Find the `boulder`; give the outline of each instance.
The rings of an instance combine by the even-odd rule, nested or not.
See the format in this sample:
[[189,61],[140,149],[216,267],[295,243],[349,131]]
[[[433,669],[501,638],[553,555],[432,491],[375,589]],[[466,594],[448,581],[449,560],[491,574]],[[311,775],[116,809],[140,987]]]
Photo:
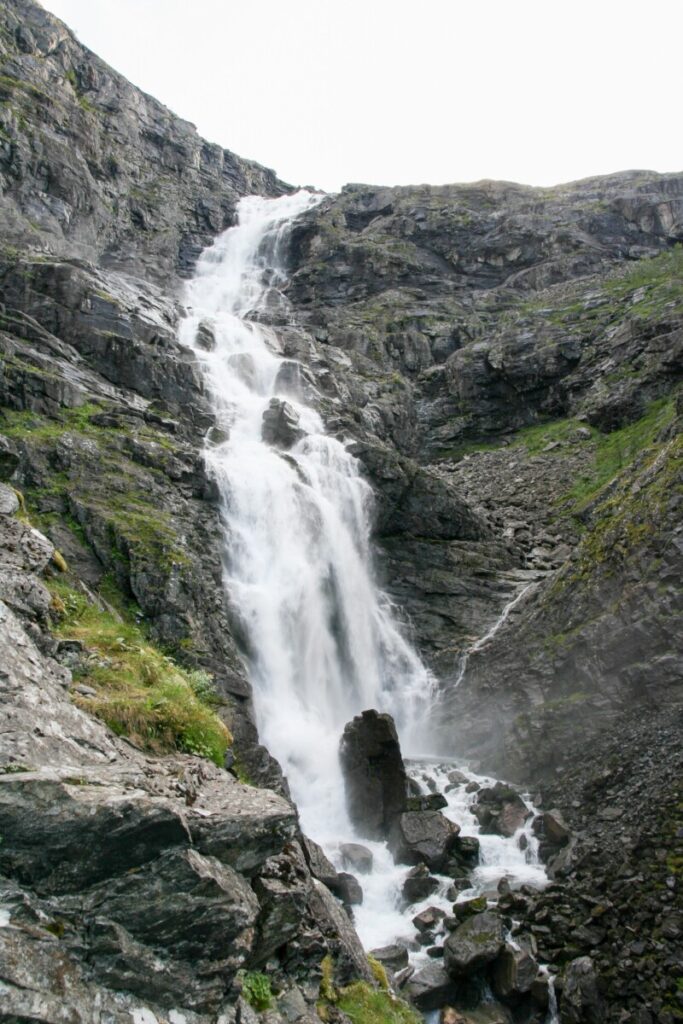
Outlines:
[[463,836],[458,835],[450,846],[448,860],[443,872],[454,878],[460,878],[464,872],[476,866],[479,860],[480,848],[479,840],[475,837]]
[[533,823],[533,831],[544,842],[552,846],[563,846],[568,843],[570,836],[570,831],[560,811],[556,809],[551,809],[538,816]]
[[395,727],[391,716],[368,709],[345,726],[340,745],[340,760],[345,783],[347,805],[351,821],[360,834],[371,839],[386,839],[395,821],[406,808],[407,778]]
[[404,900],[408,903],[417,903],[427,898],[439,889],[439,881],[431,875],[427,866],[423,864],[419,864],[410,871],[406,877],[402,889],[402,893]]
[[432,931],[446,916],[444,911],[436,907],[429,907],[414,917],[412,922],[418,932],[423,932]]
[[601,1024],[605,1019],[603,1000],[599,990],[594,964],[590,957],[584,956],[571,961],[565,971],[560,1011],[560,1024]]
[[328,887],[342,902],[347,907],[363,904],[363,893],[362,888],[356,878],[351,874],[343,872],[339,872],[336,879],[333,884],[329,884]]
[[423,863],[432,871],[442,871],[459,833],[459,826],[449,820],[439,811],[410,811],[401,814],[396,820],[389,834],[389,848],[396,861],[400,863],[413,864]]
[[538,963],[527,950],[507,944],[495,962],[492,969],[492,987],[495,995],[505,1003],[514,1004],[519,1001],[525,995],[530,992],[538,974]]
[[422,794],[408,797],[406,807],[407,811],[417,811],[440,810],[449,805],[446,798],[440,793]]
[[453,931],[446,941],[444,948],[445,966],[451,976],[457,978],[469,975],[497,959],[504,946],[504,932],[501,920],[493,912],[485,911],[468,918]]
[[276,398],[272,398],[262,417],[262,439],[269,444],[287,449],[291,448],[295,443],[305,436],[305,431],[299,426],[299,416],[296,410],[289,402]]
[[395,944],[371,950],[370,955],[387,969],[394,973],[401,971],[408,966],[409,958],[407,948],[400,945]]
[[485,895],[481,895],[471,899],[454,903],[453,908],[453,916],[457,922],[461,922],[474,915],[482,912],[487,909],[487,899]]
[[352,843],[349,843],[340,845],[340,852],[344,866],[363,875],[371,872],[373,867],[373,854],[368,848],[360,844]]
[[420,1011],[425,1012],[436,1010],[456,1000],[458,993],[458,988],[452,977],[448,973],[440,962],[433,962],[416,972],[412,977],[406,987],[406,993],[410,1000]]

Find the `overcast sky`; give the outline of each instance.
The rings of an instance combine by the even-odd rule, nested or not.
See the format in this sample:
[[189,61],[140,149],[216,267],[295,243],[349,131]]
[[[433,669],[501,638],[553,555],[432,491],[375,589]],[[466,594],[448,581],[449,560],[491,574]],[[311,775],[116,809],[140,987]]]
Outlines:
[[139,86],[194,123],[206,138],[276,169],[286,181],[336,190],[346,181],[381,184],[440,183],[496,178],[543,186],[628,168],[682,170],[680,41],[683,37],[683,3],[679,0],[421,0],[44,0],[44,6],[67,22],[83,42]]

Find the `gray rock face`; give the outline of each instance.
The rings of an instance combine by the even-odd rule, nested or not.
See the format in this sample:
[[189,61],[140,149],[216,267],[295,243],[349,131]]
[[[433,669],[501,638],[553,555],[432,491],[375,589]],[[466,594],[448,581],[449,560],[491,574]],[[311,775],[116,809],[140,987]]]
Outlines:
[[386,838],[394,822],[406,805],[407,791],[407,779],[394,723],[390,716],[369,709],[345,726],[340,745],[340,759],[345,783],[347,805],[350,817],[360,834],[372,839]]
[[0,515],[13,515],[18,511],[20,506],[18,497],[13,489],[3,484],[0,484]]
[[469,975],[497,959],[504,946],[504,935],[502,923],[495,914],[486,911],[469,917],[450,934],[444,946],[444,960],[446,968],[451,977],[457,978]]
[[12,0],[2,8],[3,134],[11,143],[3,148],[0,168],[5,186],[0,222],[5,243],[21,247],[31,245],[36,227],[49,241],[51,251],[104,262],[140,276],[167,280],[178,272],[187,273],[201,249],[232,222],[236,200],[244,194],[279,194],[285,189],[272,172],[201,139],[193,127],[138,90],[81,45],[60,21],[29,0]]

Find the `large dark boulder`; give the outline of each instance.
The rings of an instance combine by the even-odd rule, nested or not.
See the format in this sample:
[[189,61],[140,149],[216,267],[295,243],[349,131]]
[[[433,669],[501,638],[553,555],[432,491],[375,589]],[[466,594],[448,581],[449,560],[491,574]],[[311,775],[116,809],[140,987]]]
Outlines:
[[538,973],[538,964],[534,957],[526,950],[520,947],[507,944],[494,964],[492,975],[492,987],[496,996],[504,1002],[514,1004],[521,1000],[523,996],[530,992]]
[[600,993],[594,965],[591,957],[583,956],[571,961],[566,970],[562,995],[560,1015],[561,1024],[599,1024],[605,1019],[603,998]]
[[449,820],[439,811],[408,811],[399,816],[392,827],[389,837],[389,848],[397,862],[409,864],[425,864],[431,871],[440,871],[447,865],[450,851],[454,848],[459,832],[459,826]]
[[414,974],[409,983],[406,990],[411,1002],[422,1012],[437,1010],[455,1001],[458,995],[458,986],[440,963],[433,962],[429,964]]
[[444,961],[447,970],[452,977],[457,978],[469,975],[497,959],[504,946],[504,932],[502,923],[499,917],[488,911],[467,918],[449,937],[444,945]]
[[407,778],[395,727],[392,716],[368,709],[345,726],[340,745],[340,760],[345,782],[347,805],[350,819],[360,834],[371,839],[386,839],[395,821],[405,808],[407,797]]

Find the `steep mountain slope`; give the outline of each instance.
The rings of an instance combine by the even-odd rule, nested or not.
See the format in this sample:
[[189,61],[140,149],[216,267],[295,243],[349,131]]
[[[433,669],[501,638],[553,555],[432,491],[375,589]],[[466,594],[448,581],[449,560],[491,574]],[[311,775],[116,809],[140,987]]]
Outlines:
[[[0,928],[7,952],[0,976],[0,1021],[122,1021],[254,1022],[254,1010],[240,994],[265,965],[282,999],[266,1021],[312,1020],[321,990],[372,974],[346,915],[319,880],[330,867],[302,837],[278,766],[259,743],[239,626],[223,587],[223,538],[216,487],[204,463],[203,446],[215,423],[195,357],[176,340],[182,283],[203,247],[233,221],[240,196],[290,191],[272,172],[200,139],[193,128],[118,76],[32,0],[6,0],[0,6],[0,683],[6,728],[0,734]],[[440,681],[442,697],[435,714],[435,749],[528,785],[540,783],[546,807],[563,806],[574,832],[548,897],[525,907],[554,968],[594,957],[604,1004],[570,991],[561,1006],[563,1024],[599,1020],[670,1024],[682,1016],[674,966],[680,946],[681,581],[679,389],[683,324],[683,176],[629,172],[546,190],[500,183],[391,189],[351,185],[307,214],[291,235],[289,306],[268,311],[294,372],[291,388],[320,412],[330,432],[350,441],[376,491],[377,570]],[[125,671],[157,672],[161,663],[194,716],[211,714],[218,749],[176,722],[171,735],[156,717],[112,716],[98,689]],[[169,914],[151,926],[147,914],[161,902]],[[234,739],[222,768],[223,732],[227,724]]]

